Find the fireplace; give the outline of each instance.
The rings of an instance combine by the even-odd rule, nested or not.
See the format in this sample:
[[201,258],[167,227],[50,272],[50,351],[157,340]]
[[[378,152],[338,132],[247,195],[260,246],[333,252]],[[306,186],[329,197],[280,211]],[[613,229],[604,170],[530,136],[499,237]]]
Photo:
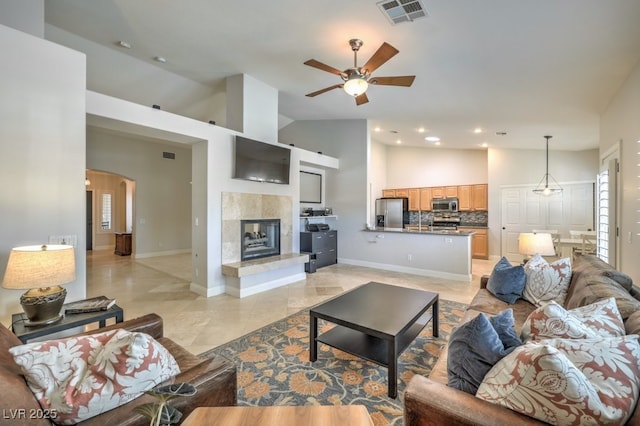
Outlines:
[[242,261],[272,256],[280,254],[280,219],[253,219],[251,220],[241,220],[241,259]]

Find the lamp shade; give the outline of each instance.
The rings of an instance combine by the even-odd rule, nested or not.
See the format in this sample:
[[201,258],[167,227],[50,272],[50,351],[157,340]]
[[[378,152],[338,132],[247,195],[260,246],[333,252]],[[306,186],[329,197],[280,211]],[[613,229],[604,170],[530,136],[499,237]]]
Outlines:
[[41,246],[25,246],[13,248],[10,254],[2,285],[6,289],[31,289],[55,286],[71,282],[76,279],[75,266],[75,257],[73,245],[43,245]]
[[552,239],[551,234],[547,233],[519,233],[519,252],[524,255],[527,256],[538,254],[545,256],[550,256],[555,255],[555,251]]

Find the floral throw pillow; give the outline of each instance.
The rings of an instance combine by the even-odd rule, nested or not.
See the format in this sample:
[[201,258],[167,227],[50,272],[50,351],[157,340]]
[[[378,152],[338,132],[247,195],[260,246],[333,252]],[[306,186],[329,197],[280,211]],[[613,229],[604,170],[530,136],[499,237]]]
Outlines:
[[640,380],[640,348],[637,334],[613,338],[577,340],[556,339],[540,342],[531,342],[517,348],[501,360],[488,372],[478,390],[477,397],[551,424],[560,425],[609,424],[624,424],[632,414],[637,403]]
[[566,298],[572,274],[571,264],[569,258],[565,258],[549,263],[540,255],[536,254],[525,264],[524,269],[526,277],[526,282],[522,297],[526,300],[535,305],[540,306],[545,303],[552,301],[563,304]]
[[179,373],[179,368],[173,356],[161,345],[147,334],[120,329],[97,334],[21,345],[9,349],[26,378],[28,384],[43,409],[54,410],[57,415],[54,421],[59,424],[74,424],[115,408],[140,396],[146,391]]
[[576,339],[603,337],[614,337],[626,335],[624,324],[616,303],[615,298],[607,298],[589,305],[570,310],[566,310],[555,302],[551,302],[533,311],[525,321],[521,330],[521,337],[523,341],[557,338]]

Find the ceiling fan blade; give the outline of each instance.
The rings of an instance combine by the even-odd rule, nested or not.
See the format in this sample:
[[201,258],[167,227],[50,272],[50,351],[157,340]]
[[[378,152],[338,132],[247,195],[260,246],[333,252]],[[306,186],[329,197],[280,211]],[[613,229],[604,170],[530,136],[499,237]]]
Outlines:
[[309,97],[313,97],[321,94],[334,89],[343,87],[343,84],[335,84],[337,85],[330,86],[308,94],[305,96]]
[[368,82],[371,84],[380,85],[401,86],[410,87],[414,81],[415,76],[396,76],[392,77],[374,77],[370,78]]
[[335,68],[320,62],[314,59],[310,59],[303,63],[306,65],[337,75],[343,75],[343,71],[339,70]]
[[366,94],[367,93],[362,93],[362,94],[358,96],[355,98],[356,102],[357,107],[358,106],[369,102],[368,98]]
[[384,42],[364,66],[361,67],[362,70],[372,74],[375,70],[386,62],[391,58],[396,55],[399,51],[388,43]]

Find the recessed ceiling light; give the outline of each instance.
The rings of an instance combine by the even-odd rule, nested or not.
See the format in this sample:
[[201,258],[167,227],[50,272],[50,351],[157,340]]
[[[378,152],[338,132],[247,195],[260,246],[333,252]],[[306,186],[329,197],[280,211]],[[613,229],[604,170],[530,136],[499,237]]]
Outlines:
[[483,131],[483,129],[479,127],[475,128],[473,131],[473,133],[478,134],[482,133]]
[[420,127],[416,130],[420,133],[424,133],[425,132],[425,128],[424,127]]
[[381,130],[381,128],[377,126],[374,128],[374,132],[380,132]]
[[425,140],[431,142],[439,142],[440,140],[440,138],[436,136],[429,136],[425,137]]
[[117,43],[121,48],[131,49],[131,44],[125,41],[120,41]]
[[401,144],[402,142],[399,138],[397,141],[396,139],[396,144]]
[[167,61],[165,57],[160,56],[156,56],[155,58],[154,56],[154,60],[161,63],[166,63]]
[[438,146],[442,144],[441,143],[440,141],[436,141],[435,140],[434,145]]
[[486,142],[482,142],[484,143],[480,144],[481,147],[486,148],[488,147],[488,143]]

